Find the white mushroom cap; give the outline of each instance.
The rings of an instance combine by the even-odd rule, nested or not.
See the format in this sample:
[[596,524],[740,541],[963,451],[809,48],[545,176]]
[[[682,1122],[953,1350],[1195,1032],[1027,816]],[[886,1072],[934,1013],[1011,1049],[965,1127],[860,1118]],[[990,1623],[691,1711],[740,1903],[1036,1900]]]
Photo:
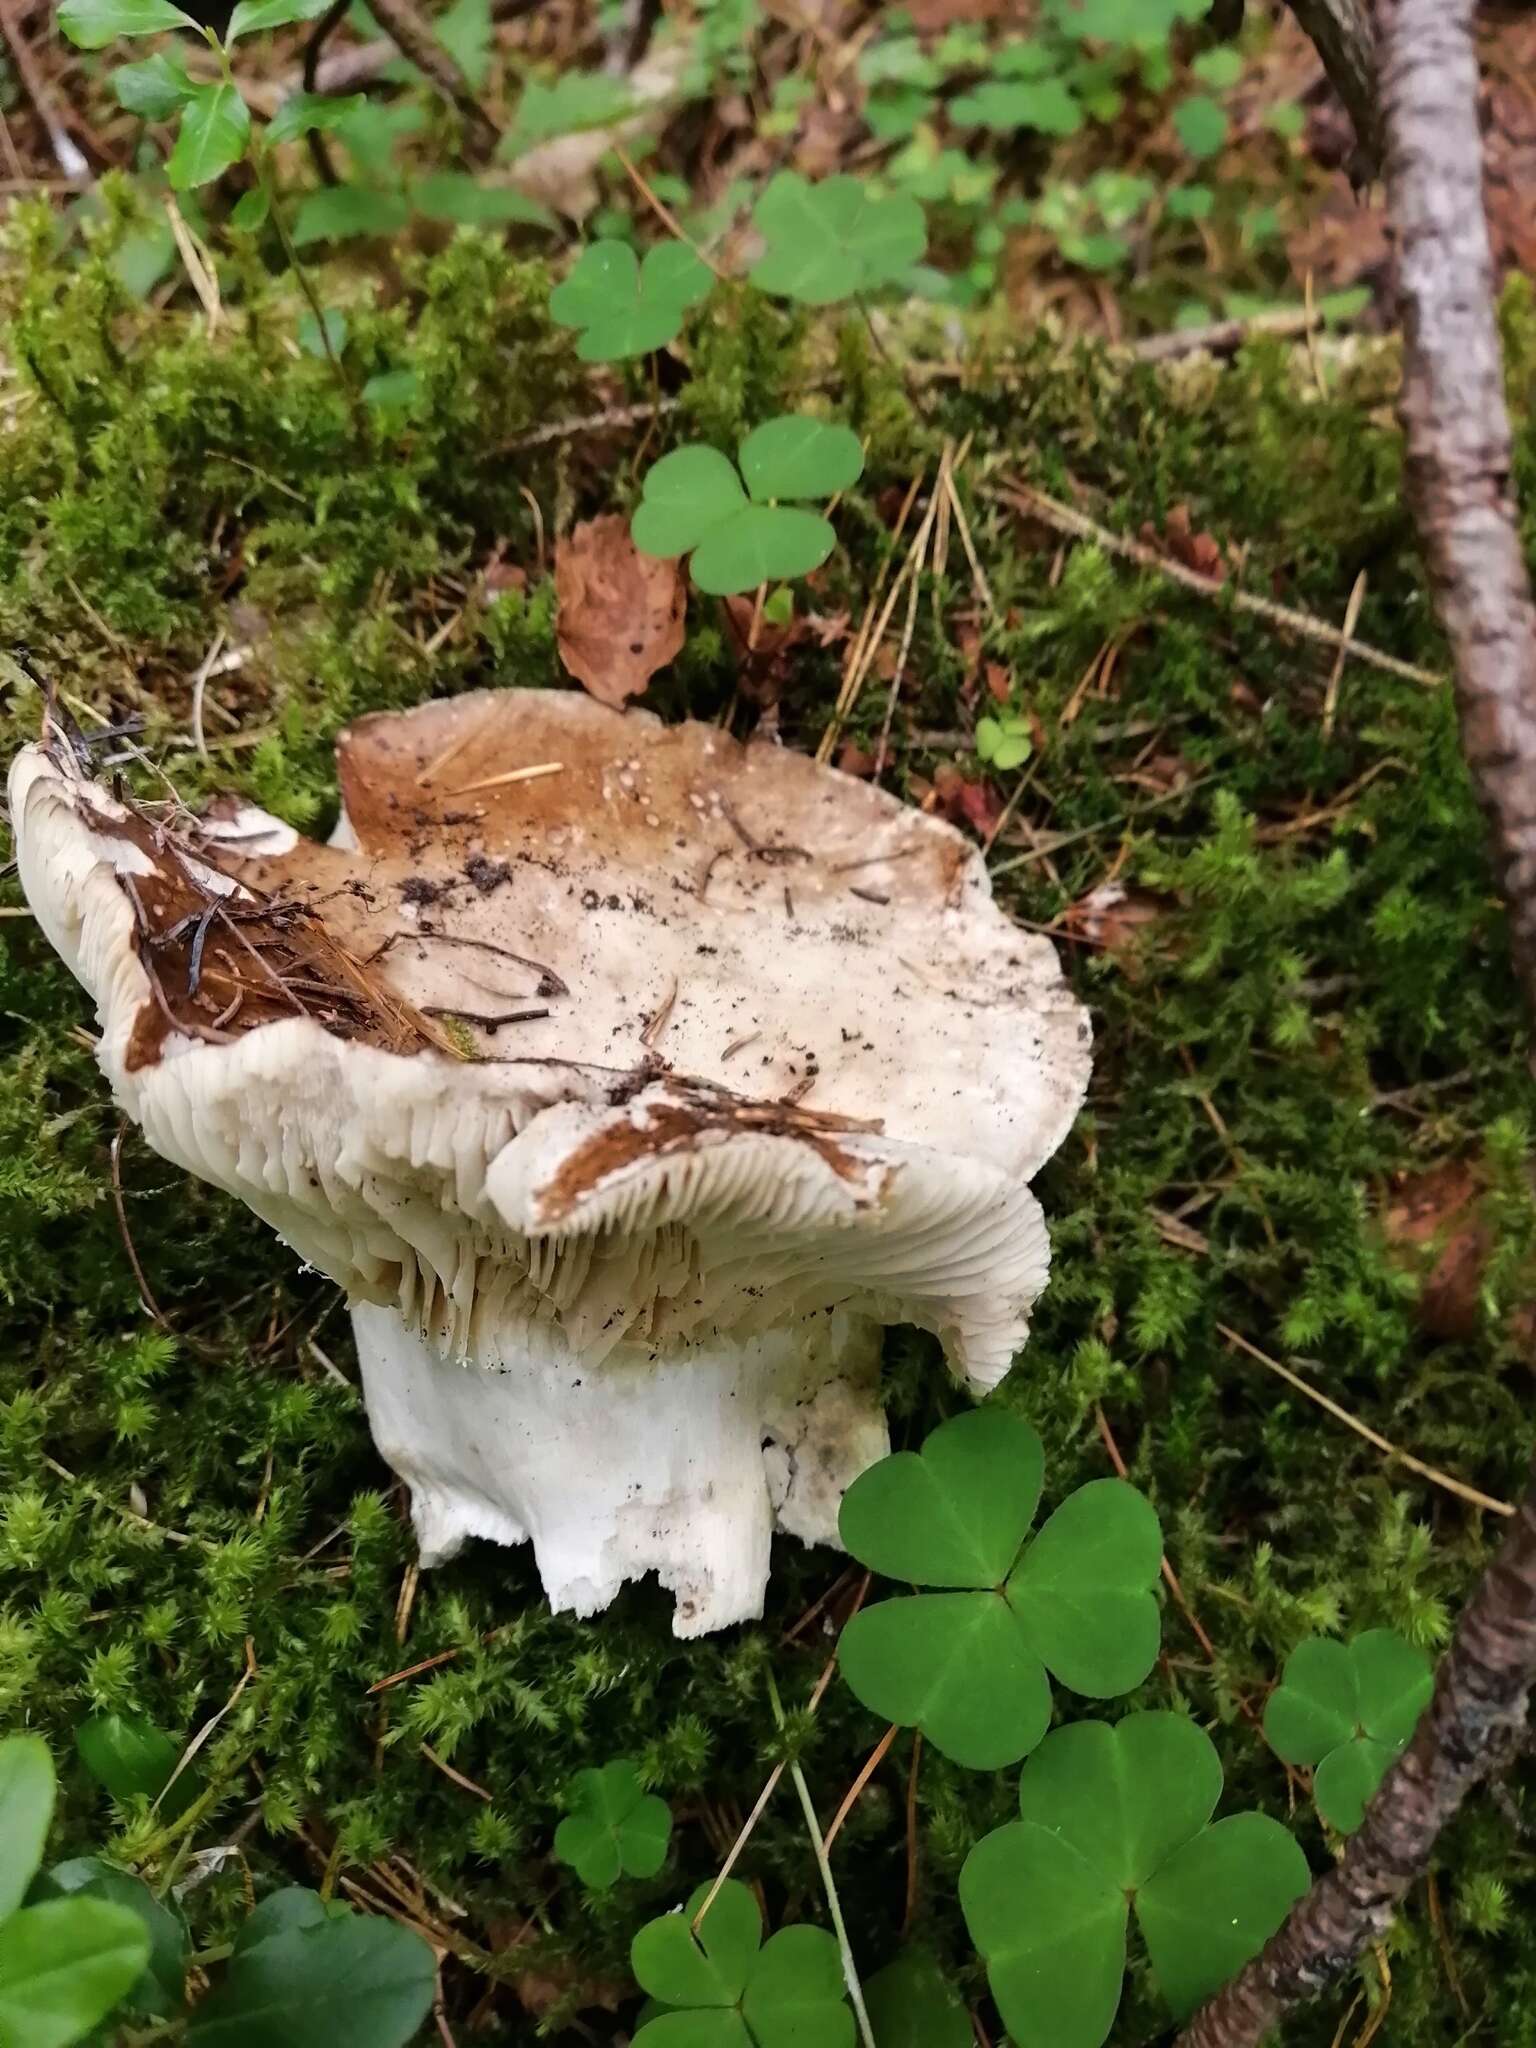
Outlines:
[[[1089,1028],[1046,940],[1020,932],[994,904],[980,855],[947,826],[799,755],[563,693],[512,690],[364,719],[339,744],[343,842],[321,848],[252,808],[226,803],[200,823],[125,807],[86,778],[65,741],[24,751],[10,777],[22,883],[46,933],[99,1005],[102,1065],[122,1106],[162,1154],[238,1195],[358,1302],[394,1309],[425,1358],[507,1366],[516,1358],[652,1361],[746,1345],[825,1316],[920,1324],[978,1390],[996,1384],[1024,1339],[1049,1256],[1029,1178],[1065,1136],[1087,1084]],[[581,1579],[597,1605],[614,1574],[594,1568]],[[832,1536],[836,1499],[803,1532]]]

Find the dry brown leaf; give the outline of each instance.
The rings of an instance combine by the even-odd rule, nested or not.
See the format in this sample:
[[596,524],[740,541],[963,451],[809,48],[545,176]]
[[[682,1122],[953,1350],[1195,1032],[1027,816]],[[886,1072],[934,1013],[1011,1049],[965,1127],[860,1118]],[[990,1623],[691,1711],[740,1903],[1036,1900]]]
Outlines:
[[564,666],[596,699],[617,709],[645,690],[652,676],[676,657],[684,642],[685,593],[680,562],[642,555],[633,545],[624,517],[612,513],[578,525],[557,543],[555,558],[558,650]]

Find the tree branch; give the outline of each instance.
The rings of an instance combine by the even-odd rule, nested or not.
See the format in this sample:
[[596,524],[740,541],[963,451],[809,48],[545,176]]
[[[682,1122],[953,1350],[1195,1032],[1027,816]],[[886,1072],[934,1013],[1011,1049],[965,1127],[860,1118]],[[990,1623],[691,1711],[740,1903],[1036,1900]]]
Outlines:
[[1316,47],[1331,84],[1351,117],[1357,140],[1356,155],[1349,169],[1356,186],[1368,183],[1380,172],[1383,155],[1382,129],[1377,76],[1376,36],[1365,0],[1290,0],[1291,10]]
[[[1493,263],[1482,199],[1473,0],[1380,0],[1381,75],[1389,215],[1395,231],[1405,350],[1402,412],[1407,438],[1407,481],[1441,618],[1451,645],[1464,753],[1489,828],[1497,876],[1508,908],[1515,967],[1528,1010],[1536,1021],[1536,622],[1510,485],[1511,441],[1493,296]],[[1389,1772],[1339,1863],[1313,1885],[1263,1952],[1194,2018],[1179,2048],[1254,2048],[1282,2014],[1327,1989],[1386,1928],[1409,1886],[1427,1867],[1436,1839],[1467,1793],[1512,1753],[1523,1731],[1536,1672],[1536,1484],[1534,1480],[1504,1543],[1472,1594],[1437,1676],[1434,1694],[1407,1750]]]
[[471,152],[482,159],[493,153],[500,139],[500,129],[476,97],[460,65],[416,10],[413,0],[372,0],[371,13],[398,49],[457,108],[465,122]]

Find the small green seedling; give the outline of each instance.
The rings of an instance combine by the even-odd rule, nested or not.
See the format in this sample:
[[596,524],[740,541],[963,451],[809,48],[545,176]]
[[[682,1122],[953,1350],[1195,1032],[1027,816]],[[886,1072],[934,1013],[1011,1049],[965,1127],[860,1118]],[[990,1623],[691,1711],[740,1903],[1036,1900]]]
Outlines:
[[0,2040],[37,2048],[70,2048],[109,2014],[143,1976],[150,1957],[151,1941],[139,1916],[119,1903],[82,1894],[46,1897],[31,1905],[23,1904],[38,1873],[55,1802],[55,1771],[46,1745],[36,1737],[14,1737],[0,1744]]
[[581,330],[576,352],[583,361],[610,361],[646,354],[676,339],[687,310],[708,294],[713,276],[697,255],[682,242],[666,242],[648,251],[642,264],[628,244],[609,240],[589,244],[567,278],[550,294],[550,316],[559,324]]
[[924,255],[927,227],[920,204],[906,195],[877,198],[863,181],[851,175],[837,175],[811,183],[793,171],[778,173],[765,188],[754,209],[753,222],[766,241],[766,252],[750,272],[751,283],[765,292],[820,306],[861,295],[895,280]]
[[863,452],[857,436],[850,429],[802,416],[785,415],[763,424],[744,439],[739,450],[740,472],[721,452],[705,446],[686,446],[662,458],[645,476],[641,503],[631,522],[631,538],[642,553],[665,558],[691,553],[690,573],[696,588],[710,595],[738,594],[768,582],[804,575],[826,561],[837,541],[834,529],[822,515],[779,501],[824,498],[853,484],[863,471]]
[[622,1759],[576,1773],[567,1790],[571,1812],[559,1823],[554,1840],[554,1855],[574,1868],[584,1884],[594,1890],[608,1889],[623,1875],[639,1878],[654,1877],[664,1863],[672,1827],[672,1813],[664,1800],[646,1792],[636,1763]]
[[1388,1629],[1367,1631],[1348,1643],[1314,1638],[1301,1643],[1287,1660],[1281,1684],[1270,1696],[1264,1715],[1265,1734],[1278,1755],[1287,1763],[1314,1767],[1313,1794],[1320,1815],[1331,1826],[1345,1834],[1357,1828],[1385,1772],[1406,1745],[1433,1689],[1433,1671],[1428,1656]]
[[1210,1822],[1224,1783],[1219,1756],[1206,1734],[1178,1713],[1135,1712],[1116,1725],[1084,1721],[1053,1731],[1024,1765],[1020,1783],[1021,1821],[1005,1825],[976,1844],[961,1871],[960,1903],[1003,2019],[1013,2037],[1061,2048],[1101,2048],[1122,1998],[1129,1914],[1133,1909],[1161,1992],[1180,2018],[1193,2011],[1258,1951],[1311,1882],[1306,1859],[1284,1826],[1264,1814],[1246,1813]]
[[952,102],[949,113],[956,125],[1006,132],[1025,128],[1056,137],[1074,134],[1083,126],[1084,114],[1080,103],[1059,79],[995,80],[987,80]]
[[1161,1567],[1161,1536],[1155,1511],[1142,1495],[1118,1478],[1091,1482],[1068,1496],[1026,1546],[1043,1484],[1043,1448],[1034,1429],[1002,1409],[987,1409],[955,1418],[929,1435],[920,1454],[901,1452],[873,1465],[848,1489],[839,1518],[842,1543],[858,1561],[890,1578],[947,1590],[893,1599],[860,1611],[842,1632],[838,1658],[844,1678],[864,1705],[898,1725],[915,1726],[953,1762],[992,1770],[1017,1761],[1040,1743],[1051,1717],[1050,1673],[1074,1692],[1100,1699],[1128,1692],[1144,1680],[1156,1659],[1161,1623],[1152,1588]]
[[850,2048],[855,2039],[853,2016],[845,2001],[841,1962],[836,1942],[828,1932],[806,1923],[783,1928],[764,1943],[758,1904],[748,1887],[729,1879],[723,1883],[695,1933],[692,1923],[710,1896],[711,1885],[699,1886],[683,1910],[646,1923],[633,1938],[631,1960],[636,1981],[665,2009],[648,2017],[635,2036],[636,2048]]
[[1003,773],[1018,768],[1029,758],[1033,750],[1032,729],[1028,718],[1011,714],[996,718],[987,716],[977,720],[975,736],[976,752],[982,761]]

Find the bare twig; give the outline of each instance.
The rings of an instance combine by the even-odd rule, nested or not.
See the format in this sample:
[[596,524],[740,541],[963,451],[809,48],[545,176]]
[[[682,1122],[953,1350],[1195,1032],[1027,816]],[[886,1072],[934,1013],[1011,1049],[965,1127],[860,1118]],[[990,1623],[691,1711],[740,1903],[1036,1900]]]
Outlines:
[[1439,687],[1447,680],[1444,676],[1394,657],[1352,637],[1328,622],[1196,572],[1140,542],[1119,534],[1033,487],[1017,481],[990,494],[1063,533],[1091,542],[1109,553],[1158,574],[1198,594],[1223,602],[1294,634],[1349,653],[1352,658],[1380,670],[1427,687]]
[[439,40],[427,22],[417,12],[412,0],[379,0],[370,11],[400,51],[459,112],[465,123],[470,153],[483,160],[493,154],[500,140],[500,127],[477,98],[457,60]]
[[[1516,969],[1533,1019],[1536,1014],[1536,624],[1510,483],[1511,443],[1493,298],[1493,262],[1483,207],[1473,0],[1382,0],[1378,10],[1389,213],[1394,228],[1405,340],[1402,410],[1407,433],[1409,486],[1441,616],[1452,647],[1464,752],[1490,828],[1499,880],[1509,908]],[[1323,1992],[1385,1935],[1403,1895],[1427,1866],[1437,1838],[1469,1792],[1513,1754],[1525,1731],[1536,1670],[1536,1484],[1533,1478],[1496,1556],[1471,1594],[1412,1741],[1386,1777],[1338,1863],[1313,1885],[1266,1947],[1200,2012],[1182,2037],[1181,2048],[1254,2048],[1289,2010]]]
[[1377,82],[1376,40],[1366,0],[1289,0],[1293,13],[1316,47],[1330,81],[1352,119],[1358,144],[1350,174],[1357,185],[1369,182],[1380,170],[1383,155],[1382,124]]
[[16,78],[46,131],[54,158],[63,176],[72,181],[90,176],[90,164],[70,136],[58,113],[52,90],[39,67],[35,55],[22,32],[18,17],[25,11],[15,6],[14,0],[0,0],[0,25]]

